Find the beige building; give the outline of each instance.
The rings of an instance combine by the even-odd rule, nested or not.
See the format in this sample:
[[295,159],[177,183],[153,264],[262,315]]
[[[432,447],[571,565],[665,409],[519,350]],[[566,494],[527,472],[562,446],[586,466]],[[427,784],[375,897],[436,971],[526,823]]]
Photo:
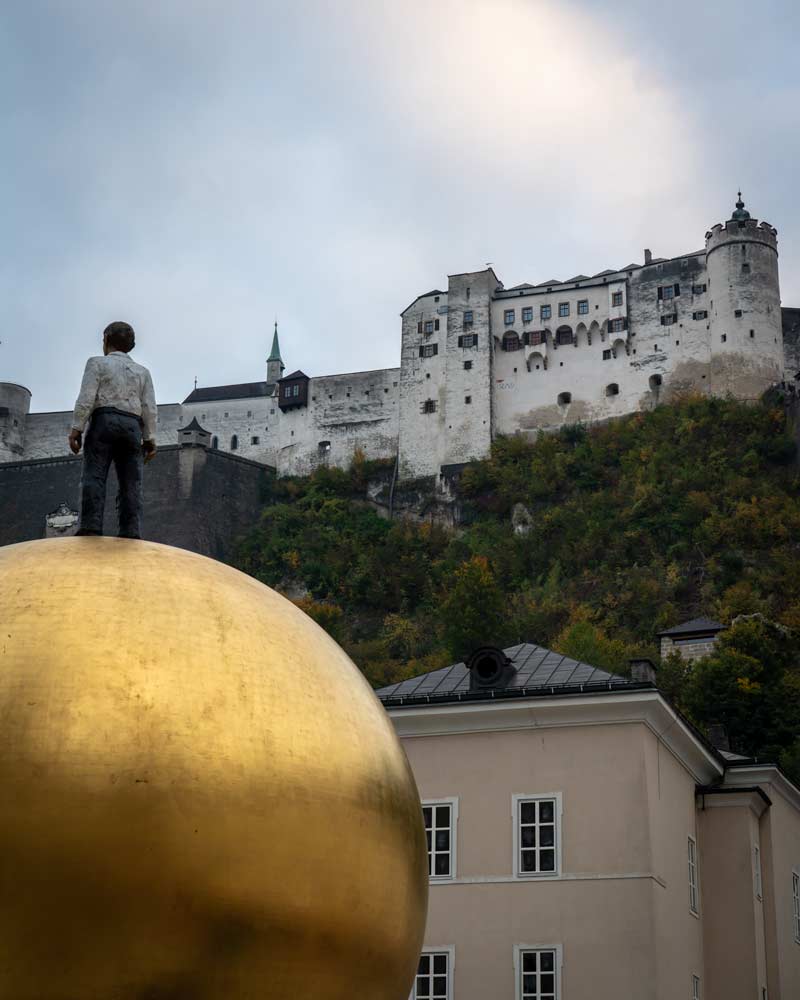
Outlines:
[[800,995],[800,791],[773,765],[759,763],[713,748],[663,699],[647,664],[638,664],[630,681],[528,643],[507,650],[481,650],[469,660],[378,691],[404,744],[419,787],[429,839],[430,903],[425,943],[412,996],[419,1000],[616,1000],[796,1000]]

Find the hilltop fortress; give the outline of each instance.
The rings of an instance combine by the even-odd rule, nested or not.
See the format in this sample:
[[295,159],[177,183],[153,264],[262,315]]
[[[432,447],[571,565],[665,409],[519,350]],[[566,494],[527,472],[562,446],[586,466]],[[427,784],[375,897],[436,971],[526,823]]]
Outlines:
[[[315,378],[297,370],[286,376],[276,327],[263,381],[194,389],[181,404],[160,405],[159,445],[180,444],[181,436],[210,442],[210,447],[275,468],[279,475],[307,474],[322,464],[346,466],[358,448],[369,458],[396,459],[399,480],[437,477],[450,468],[486,456],[496,435],[526,435],[578,422],[587,424],[646,409],[688,390],[755,401],[773,384],[794,379],[800,369],[798,310],[781,309],[776,228],[751,217],[740,197],[730,219],[706,232],[704,249],[670,259],[654,258],[646,249],[643,263],[598,273],[505,288],[492,269],[449,276],[447,291],[435,289],[416,298],[402,313],[400,367]],[[30,391],[18,385],[0,382],[0,464],[65,457],[71,412],[30,413]],[[198,436],[194,418],[209,435]]]

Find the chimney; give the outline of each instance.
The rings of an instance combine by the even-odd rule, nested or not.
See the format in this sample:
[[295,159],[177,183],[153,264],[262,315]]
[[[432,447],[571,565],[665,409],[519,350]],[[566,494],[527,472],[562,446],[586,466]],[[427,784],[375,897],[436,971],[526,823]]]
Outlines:
[[500,648],[485,646],[477,649],[467,658],[466,662],[470,675],[470,692],[504,689],[516,673],[516,669],[511,661]]
[[656,684],[656,670],[655,666],[649,658],[637,658],[629,660],[631,679],[636,682],[640,682]]
[[644,249],[644,262],[645,266],[651,264],[652,260],[652,254],[650,249]]
[[730,751],[730,745],[727,730],[725,725],[721,723],[710,723],[708,727],[708,739],[714,748],[720,751]]

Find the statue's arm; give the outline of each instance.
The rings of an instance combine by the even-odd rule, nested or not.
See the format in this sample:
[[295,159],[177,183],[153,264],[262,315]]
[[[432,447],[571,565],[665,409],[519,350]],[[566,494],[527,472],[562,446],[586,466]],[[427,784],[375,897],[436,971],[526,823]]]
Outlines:
[[99,382],[99,373],[94,359],[90,358],[87,362],[77,400],[73,412],[72,427],[69,437],[70,448],[76,453],[80,450],[82,431],[95,406]]

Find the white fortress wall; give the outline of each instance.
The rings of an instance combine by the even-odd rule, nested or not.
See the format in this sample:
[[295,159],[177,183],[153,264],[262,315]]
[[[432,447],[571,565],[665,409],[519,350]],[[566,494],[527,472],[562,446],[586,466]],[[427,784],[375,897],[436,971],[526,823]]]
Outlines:
[[436,291],[415,300],[402,314],[399,414],[399,477],[404,480],[437,475],[444,460],[444,449],[447,426],[446,417],[445,361],[448,314],[448,293]]
[[280,415],[276,398],[271,396],[259,396],[183,403],[182,409],[184,425],[190,423],[193,417],[212,435],[212,446],[228,452],[233,451],[242,457],[274,466],[278,452],[278,447]]
[[399,428],[399,393],[400,369],[393,368],[314,378],[309,380],[307,406],[281,411],[276,466],[280,475],[306,475],[323,464],[347,468],[357,450],[361,450],[367,459],[392,459],[396,456]]

